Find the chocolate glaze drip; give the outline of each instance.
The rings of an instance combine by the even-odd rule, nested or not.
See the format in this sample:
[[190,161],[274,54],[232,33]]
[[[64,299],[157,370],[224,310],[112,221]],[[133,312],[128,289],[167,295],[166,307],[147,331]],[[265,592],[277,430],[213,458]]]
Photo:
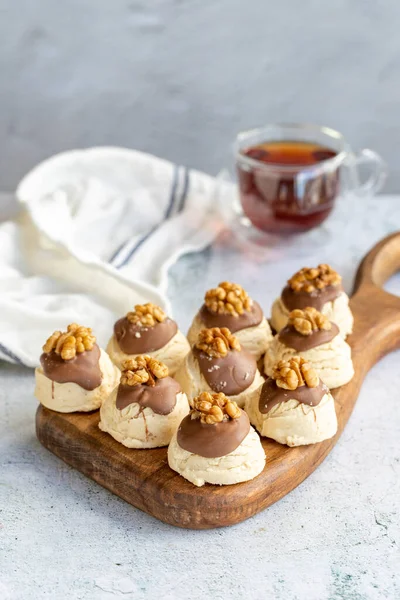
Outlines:
[[193,350],[194,357],[198,362],[201,373],[203,375],[211,389],[215,392],[223,392],[228,396],[234,396],[241,393],[249,387],[254,380],[257,369],[257,364],[255,358],[249,353],[245,351],[230,350],[226,356],[221,358],[213,358],[195,347]]
[[200,419],[192,419],[190,414],[184,418],[179,427],[177,434],[177,441],[180,447],[189,452],[208,458],[215,458],[227,455],[238,447],[250,431],[250,423],[247,415],[242,409],[240,418],[229,420],[214,424],[208,424],[202,423]]
[[132,386],[120,384],[117,391],[116,406],[120,411],[133,403],[139,404],[141,409],[148,407],[152,409],[154,413],[161,415],[167,415],[172,412],[176,404],[176,395],[181,392],[181,388],[177,381],[170,377],[166,377],[156,381],[155,386],[139,385]]
[[331,323],[331,330],[317,330],[308,335],[303,335],[295,329],[293,325],[288,325],[282,329],[278,335],[279,341],[283,343],[286,347],[291,348],[299,352],[305,351],[329,342],[339,334],[339,329],[336,324]]
[[114,334],[121,350],[127,354],[141,354],[155,351],[166,345],[174,336],[177,332],[178,328],[176,322],[167,317],[163,322],[157,323],[152,327],[148,327],[132,323],[125,316],[116,322],[114,326]]
[[236,316],[229,314],[221,314],[210,312],[206,305],[204,303],[199,312],[199,315],[203,324],[208,328],[219,327],[227,327],[233,333],[243,329],[259,325],[263,318],[263,313],[261,307],[257,302],[253,301],[252,307],[250,311],[245,311],[242,315]]
[[329,390],[325,384],[320,380],[318,386],[311,388],[305,385],[299,387],[295,390],[288,390],[278,387],[274,379],[270,377],[265,382],[262,387],[259,402],[259,409],[262,414],[266,414],[275,406],[280,403],[293,399],[310,406],[317,406],[320,402],[325,394],[329,392]]
[[327,286],[320,290],[315,290],[312,292],[299,291],[299,292],[294,291],[288,284],[283,290],[281,296],[282,302],[289,311],[296,309],[303,309],[307,307],[312,307],[320,311],[321,311],[324,304],[335,299],[342,293],[343,289],[341,285],[333,286],[334,285]]
[[96,343],[91,350],[76,355],[73,359],[66,361],[58,354],[54,350],[49,353],[43,353],[39,359],[45,375],[50,379],[58,383],[75,383],[84,389],[91,391],[98,387],[102,381],[102,373],[99,365],[100,349]]

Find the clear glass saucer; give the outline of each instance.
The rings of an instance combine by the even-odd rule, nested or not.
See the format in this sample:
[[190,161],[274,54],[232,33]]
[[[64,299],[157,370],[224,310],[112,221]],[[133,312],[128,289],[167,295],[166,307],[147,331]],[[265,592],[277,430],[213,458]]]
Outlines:
[[228,207],[226,203],[221,211],[225,224],[232,234],[232,240],[243,249],[257,254],[259,258],[266,260],[276,260],[282,258],[292,258],[306,256],[319,251],[324,247],[330,244],[332,237],[330,217],[323,224],[316,228],[303,233],[287,234],[273,234],[265,232],[256,228],[246,216],[243,212],[238,197],[233,200]]

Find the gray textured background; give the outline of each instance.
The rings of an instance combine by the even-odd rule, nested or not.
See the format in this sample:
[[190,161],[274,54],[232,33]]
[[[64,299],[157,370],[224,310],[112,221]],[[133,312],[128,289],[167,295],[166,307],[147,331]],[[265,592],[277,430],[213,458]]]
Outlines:
[[59,3],[52,0],[0,0],[0,189],[11,190],[23,174],[38,161],[60,150],[96,144],[115,144],[138,148],[213,173],[231,162],[230,145],[237,130],[275,120],[304,120],[330,125],[341,130],[356,147],[369,146],[380,152],[389,163],[391,172],[386,191],[400,191],[400,168],[397,161],[400,101],[400,3],[396,0],[381,2],[374,0],[284,0],[274,1],[214,0],[65,0]]

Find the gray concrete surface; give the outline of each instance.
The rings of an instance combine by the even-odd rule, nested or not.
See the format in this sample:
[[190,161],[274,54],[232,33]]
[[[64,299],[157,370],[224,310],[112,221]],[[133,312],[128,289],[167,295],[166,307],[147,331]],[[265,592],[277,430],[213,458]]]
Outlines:
[[97,144],[115,144],[138,148],[178,162],[214,173],[231,162],[230,145],[236,132],[246,127],[279,120],[311,121],[336,127],[344,133],[356,148],[368,146],[380,152],[389,163],[391,173],[386,191],[400,191],[400,167],[397,159],[400,136],[399,106],[400,96],[399,62],[400,58],[400,3],[396,0],[335,0],[328,2],[317,0],[244,1],[236,0],[69,0],[58,2],[51,0],[0,0],[0,190],[12,190],[22,175],[38,161],[60,150]]

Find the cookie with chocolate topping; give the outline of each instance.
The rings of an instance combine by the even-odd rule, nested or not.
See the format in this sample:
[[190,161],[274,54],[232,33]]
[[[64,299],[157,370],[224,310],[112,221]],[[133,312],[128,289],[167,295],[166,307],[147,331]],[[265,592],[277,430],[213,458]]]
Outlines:
[[195,344],[201,330],[205,328],[225,327],[235,334],[244,350],[249,351],[258,360],[265,352],[272,339],[272,333],[268,322],[264,316],[260,305],[250,297],[244,289],[238,284],[224,281],[215,288],[211,289],[206,292],[203,304],[194,319],[188,333],[188,339],[191,345]]
[[114,324],[114,333],[107,346],[107,351],[114,363],[120,368],[125,360],[142,354],[146,354],[164,363],[168,366],[171,375],[175,374],[190,348],[189,344],[186,338],[179,330],[175,321],[168,317],[160,307],[150,303],[136,305],[133,311],[129,312]]
[[35,394],[39,401],[46,407],[59,412],[91,411],[98,409],[103,401],[119,381],[119,370],[111,361],[109,357],[96,343],[96,339],[90,328],[84,327],[72,322],[65,332],[55,331],[48,339],[43,347],[43,352],[40,358],[41,366],[36,369],[35,373],[36,383]]
[[304,309],[296,309],[290,312],[287,325],[276,335],[272,343],[267,350],[264,359],[264,370],[267,375],[271,376],[275,363],[281,360],[287,360],[296,355],[300,356],[312,365],[318,375],[330,389],[344,385],[352,379],[354,372],[351,355],[351,348],[340,335],[339,328],[324,315],[312,306]]
[[222,485],[227,485],[250,480],[262,472],[265,464],[265,454],[258,436],[250,424],[247,414],[233,401],[223,393],[203,392],[193,399],[193,407],[189,415],[184,418],[172,439],[168,449],[168,462],[170,467],[196,486],[201,486],[207,483]]
[[341,277],[332,267],[326,264],[321,264],[315,268],[302,268],[289,279],[280,297],[276,299],[272,307],[271,323],[273,328],[278,332],[287,325],[290,312],[297,309],[303,310],[308,307],[312,307],[326,316],[329,321],[333,322],[338,326],[340,334],[344,338],[353,331],[353,317],[349,305],[349,298],[342,288]]
[[99,428],[103,431],[108,433],[117,441],[129,448],[154,448],[168,445],[173,434],[181,421],[189,412],[189,404],[186,396],[181,390],[180,386],[169,374],[168,366],[149,355],[139,355],[134,358],[128,359],[123,363],[120,383],[105,401],[100,410],[100,417]]
[[211,392],[222,392],[228,397],[237,402],[239,406],[243,406],[247,396],[255,393],[257,389],[262,383],[263,379],[257,368],[256,359],[252,354],[243,349],[237,337],[232,334],[228,328],[215,328],[203,329],[199,334],[195,344],[175,376],[186,393],[190,401],[202,391],[207,390]]
[[293,446],[305,445],[317,443],[334,436],[337,430],[337,421],[334,400],[328,388],[318,375],[310,363],[300,356],[294,356],[286,360],[281,360],[274,364],[271,374],[259,390],[257,397],[249,399],[245,408],[251,422],[262,436],[271,438],[282,444]]

